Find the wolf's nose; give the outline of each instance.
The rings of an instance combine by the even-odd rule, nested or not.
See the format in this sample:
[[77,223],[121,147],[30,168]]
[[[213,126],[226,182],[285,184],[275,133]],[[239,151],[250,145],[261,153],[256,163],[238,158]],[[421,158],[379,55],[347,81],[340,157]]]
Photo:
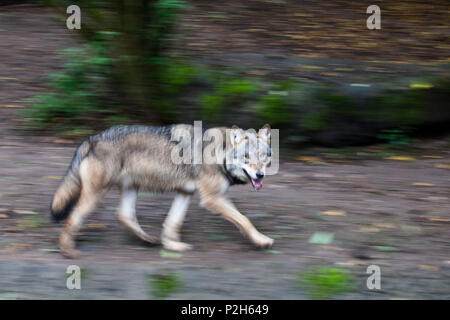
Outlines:
[[257,171],[256,174],[257,179],[262,179],[264,177],[264,173],[261,171]]

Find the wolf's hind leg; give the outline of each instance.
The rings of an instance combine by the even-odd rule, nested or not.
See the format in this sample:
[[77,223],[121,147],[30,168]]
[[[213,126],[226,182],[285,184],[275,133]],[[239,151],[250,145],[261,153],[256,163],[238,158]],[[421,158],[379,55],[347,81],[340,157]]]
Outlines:
[[191,195],[181,194],[177,194],[172,204],[167,217],[163,225],[163,228],[161,236],[162,243],[165,249],[176,251],[183,251],[191,249],[193,247],[191,245],[181,242],[179,235],[179,230],[183,222],[187,208],[189,204],[190,199]]
[[117,214],[120,221],[131,231],[140,239],[149,243],[154,244],[159,243],[158,238],[148,235],[140,226],[137,220],[136,215],[136,210],[137,190],[133,189],[126,189],[126,188],[121,191],[121,201],[119,210]]
[[75,243],[74,238],[81,227],[84,218],[86,218],[95,208],[96,204],[100,201],[103,196],[104,192],[93,192],[89,189],[83,188],[80,197],[76,205],[68,219],[61,233],[59,240],[59,244],[62,254],[70,258],[75,258],[79,256],[80,252],[75,249]]

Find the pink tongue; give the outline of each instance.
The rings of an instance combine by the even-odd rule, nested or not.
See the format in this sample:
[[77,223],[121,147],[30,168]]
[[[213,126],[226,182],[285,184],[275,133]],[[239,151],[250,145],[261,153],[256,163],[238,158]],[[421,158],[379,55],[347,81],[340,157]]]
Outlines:
[[256,190],[258,190],[262,188],[262,182],[259,180],[257,180],[251,179],[253,185]]

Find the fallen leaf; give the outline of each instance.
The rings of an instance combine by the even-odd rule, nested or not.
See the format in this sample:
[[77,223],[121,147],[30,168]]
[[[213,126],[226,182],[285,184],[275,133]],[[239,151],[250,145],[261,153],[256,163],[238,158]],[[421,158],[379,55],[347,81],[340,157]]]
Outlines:
[[317,161],[321,161],[321,159],[316,157],[308,156],[300,156],[302,157],[298,157],[297,160],[301,161],[310,162]]
[[444,222],[449,222],[450,220],[449,218],[437,217],[431,217],[427,219],[431,221]]
[[373,246],[373,248],[374,248],[381,251],[396,251],[397,249],[397,248],[390,246]]
[[281,226],[275,226],[275,228],[285,230],[291,230],[296,229],[296,228],[292,226],[283,225]]
[[1,176],[0,179],[1,180],[11,181],[18,180],[18,179],[17,177],[5,176]]
[[280,254],[283,252],[276,250],[264,250],[264,252],[272,254]]
[[30,215],[34,215],[38,213],[30,210],[15,210],[12,212],[19,214]]
[[59,180],[63,178],[62,176],[44,176],[40,178],[44,179],[55,180]]
[[309,163],[312,163],[310,164],[317,165],[325,165],[327,166],[332,165],[328,163],[323,161],[313,161]]
[[385,228],[395,228],[397,227],[391,224],[385,223],[377,223],[373,225],[376,227]]
[[362,265],[366,265],[367,263],[363,261],[355,260],[349,260],[351,261],[340,262],[336,262],[335,265],[344,266],[349,266]]
[[428,270],[432,270],[436,271],[440,270],[440,267],[439,266],[429,265],[428,265],[423,264],[419,265],[420,269]]
[[319,70],[324,69],[324,67],[312,65],[308,65],[303,67],[306,69],[313,70]]
[[354,71],[354,70],[353,68],[341,67],[337,67],[339,68],[335,68],[334,70],[339,71],[345,71],[349,72],[350,71]]
[[331,244],[334,238],[334,234],[333,233],[325,232],[316,232],[309,238],[308,242],[312,244]]
[[281,239],[288,238],[292,238],[293,236],[289,234],[269,234],[268,236],[274,239]]
[[178,258],[182,257],[182,254],[174,252],[170,252],[165,250],[160,250],[160,256],[163,258]]
[[347,261],[349,262],[336,262],[335,265],[344,266],[355,266],[356,264],[356,263],[352,261]]
[[373,227],[360,227],[359,231],[364,232],[378,232],[380,231],[379,228]]
[[57,143],[70,144],[75,142],[72,140],[58,138],[53,140],[54,143]]
[[153,194],[149,192],[139,192],[138,196],[143,197],[151,197]]
[[421,89],[428,89],[433,87],[433,85],[425,83],[412,83],[414,84],[410,84],[411,89],[412,88]]
[[435,186],[434,184],[421,182],[415,182],[411,184],[414,186],[430,187]]
[[44,248],[39,250],[42,250],[40,251],[49,252],[60,252],[60,249],[54,248]]
[[443,158],[442,156],[430,155],[423,155],[422,158],[433,159],[439,159]]
[[35,228],[39,226],[39,223],[35,221],[29,220],[23,220],[18,223],[18,227],[31,228]]
[[16,293],[0,293],[0,300],[17,300],[19,297],[20,296]]
[[289,38],[294,39],[298,39],[296,40],[301,39],[307,39],[307,36],[299,35],[288,35]]
[[107,227],[107,225],[106,224],[98,223],[91,223],[87,224],[87,227],[90,228],[98,228],[103,229]]
[[341,210],[326,210],[328,211],[323,211],[322,214],[332,216],[346,216],[346,212]]
[[435,167],[437,168],[446,169],[450,169],[450,164],[437,164]]
[[349,163],[349,162],[348,160],[336,159],[333,159],[329,160],[330,162],[337,163]]
[[412,157],[406,156],[393,156],[389,157],[386,157],[385,159],[397,161],[412,161],[416,160]]
[[446,197],[442,197],[432,196],[428,196],[430,197],[421,198],[421,199],[432,202],[436,202],[440,203],[445,202],[449,199]]
[[332,77],[337,77],[342,76],[341,74],[334,72],[322,72],[318,75]]
[[57,162],[53,162],[50,164],[60,166],[68,166],[68,164],[67,163]]
[[8,218],[9,216],[5,214],[0,214],[0,218]]

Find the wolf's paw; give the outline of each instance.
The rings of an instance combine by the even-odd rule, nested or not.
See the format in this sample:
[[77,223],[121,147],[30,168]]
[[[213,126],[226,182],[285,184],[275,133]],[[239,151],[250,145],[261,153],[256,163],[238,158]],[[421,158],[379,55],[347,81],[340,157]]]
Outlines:
[[59,246],[61,254],[68,258],[74,259],[79,257],[81,256],[81,252],[75,249],[75,242],[70,234],[66,232],[62,232],[62,233],[59,240]]
[[169,241],[173,241],[178,242],[180,241],[179,231],[178,233],[177,229],[173,228],[164,227],[161,235],[161,239]]
[[254,238],[253,241],[255,245],[261,248],[265,248],[266,249],[272,247],[273,243],[274,243],[274,239],[268,237],[262,234],[260,234]]
[[80,257],[82,253],[81,251],[71,248],[60,248],[60,250],[61,254],[67,258],[72,259],[76,259]]
[[145,233],[146,234],[140,235],[140,237],[139,238],[144,241],[150,244],[155,245],[156,245],[161,243],[159,238],[157,237],[151,236]]
[[163,237],[162,242],[163,248],[168,250],[181,252],[190,250],[192,249],[192,245],[185,243],[177,241],[175,241],[168,239],[164,239]]

